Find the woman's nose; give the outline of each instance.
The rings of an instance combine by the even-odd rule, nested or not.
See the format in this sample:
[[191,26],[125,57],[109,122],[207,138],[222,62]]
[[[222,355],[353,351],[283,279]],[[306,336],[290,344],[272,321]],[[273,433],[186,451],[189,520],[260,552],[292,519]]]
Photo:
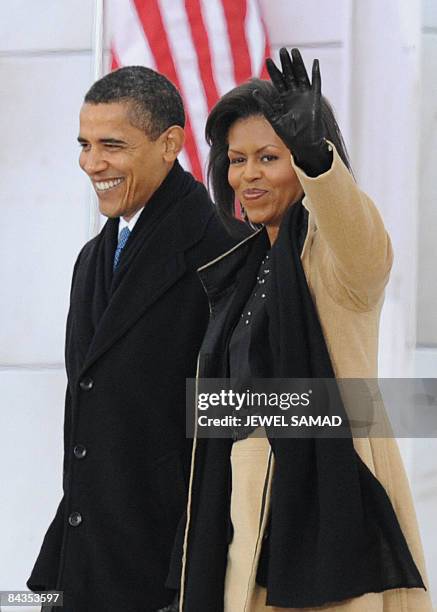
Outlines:
[[258,163],[256,161],[252,161],[248,160],[244,167],[244,178],[248,181],[252,181],[260,177],[261,175],[261,170]]

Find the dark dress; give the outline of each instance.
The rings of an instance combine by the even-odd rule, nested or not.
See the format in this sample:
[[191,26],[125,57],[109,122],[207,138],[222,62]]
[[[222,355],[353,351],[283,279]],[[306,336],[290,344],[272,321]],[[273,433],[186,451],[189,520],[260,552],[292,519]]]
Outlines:
[[[238,392],[243,392],[250,383],[253,373],[250,366],[249,357],[250,344],[254,331],[266,328],[265,321],[267,316],[266,303],[268,299],[268,291],[271,268],[271,262],[269,252],[267,252],[261,263],[254,288],[243,310],[236,326],[231,336],[229,346],[229,376],[232,381],[233,389]],[[241,426],[234,429],[233,437],[234,441],[245,439],[249,434],[253,432],[254,428]],[[249,412],[255,414],[254,410],[248,410],[244,405],[239,414],[244,420]],[[265,351],[268,351],[268,336],[264,336],[263,340],[265,347]]]

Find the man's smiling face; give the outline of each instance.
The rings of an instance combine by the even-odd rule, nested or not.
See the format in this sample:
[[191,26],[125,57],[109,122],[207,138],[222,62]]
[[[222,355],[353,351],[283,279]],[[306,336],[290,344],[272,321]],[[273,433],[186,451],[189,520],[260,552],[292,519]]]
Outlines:
[[90,178],[98,197],[100,213],[108,217],[124,217],[127,221],[141,208],[145,205],[167,175],[171,165],[164,159],[165,151],[165,132],[154,141],[150,139],[144,131],[132,125],[129,116],[129,102],[115,103],[84,103],[80,113],[80,131],[78,139],[81,149],[79,164]]

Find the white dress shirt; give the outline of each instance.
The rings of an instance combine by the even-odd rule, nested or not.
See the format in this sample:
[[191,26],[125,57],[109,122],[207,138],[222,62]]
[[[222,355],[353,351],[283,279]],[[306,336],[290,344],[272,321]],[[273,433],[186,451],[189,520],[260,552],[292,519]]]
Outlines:
[[143,206],[141,209],[137,211],[133,217],[128,221],[127,221],[122,217],[120,217],[119,222],[118,235],[119,237],[120,233],[124,227],[128,227],[131,233],[140,215],[144,208]]

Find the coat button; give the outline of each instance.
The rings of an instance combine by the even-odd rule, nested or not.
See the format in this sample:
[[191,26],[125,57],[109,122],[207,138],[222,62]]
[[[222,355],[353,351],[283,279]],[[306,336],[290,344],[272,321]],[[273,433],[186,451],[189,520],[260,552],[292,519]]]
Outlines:
[[76,527],[80,525],[82,521],[82,517],[80,513],[78,512],[72,512],[69,516],[68,521],[71,526]]
[[73,450],[74,456],[78,459],[83,459],[86,455],[87,451],[86,447],[80,444],[79,444],[75,446]]
[[94,384],[94,382],[91,378],[87,377],[80,381],[79,385],[82,390],[85,391],[89,391],[93,388]]

